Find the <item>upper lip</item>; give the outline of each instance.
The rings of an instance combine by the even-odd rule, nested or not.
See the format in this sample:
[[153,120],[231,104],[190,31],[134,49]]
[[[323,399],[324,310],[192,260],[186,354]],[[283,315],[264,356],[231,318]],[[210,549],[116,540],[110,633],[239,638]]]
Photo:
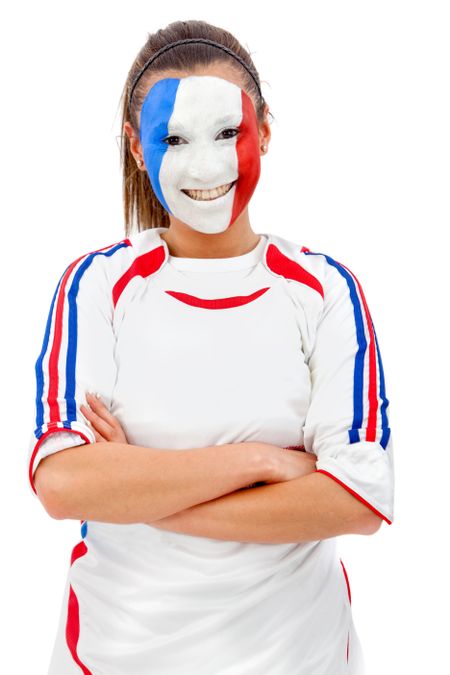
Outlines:
[[205,191],[209,191],[228,185],[235,183],[238,180],[236,179],[233,180],[228,182],[221,185],[208,188],[204,187],[198,188],[194,187],[186,188],[180,188],[183,190]]

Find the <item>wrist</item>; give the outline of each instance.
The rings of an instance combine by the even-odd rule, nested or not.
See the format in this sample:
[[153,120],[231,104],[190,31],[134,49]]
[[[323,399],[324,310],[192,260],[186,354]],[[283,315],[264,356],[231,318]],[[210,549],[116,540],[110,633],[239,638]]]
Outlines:
[[274,463],[274,457],[272,453],[267,452],[267,448],[263,444],[255,442],[245,442],[240,444],[239,450],[241,455],[246,457],[246,484],[249,485],[260,482],[271,480],[275,470]]

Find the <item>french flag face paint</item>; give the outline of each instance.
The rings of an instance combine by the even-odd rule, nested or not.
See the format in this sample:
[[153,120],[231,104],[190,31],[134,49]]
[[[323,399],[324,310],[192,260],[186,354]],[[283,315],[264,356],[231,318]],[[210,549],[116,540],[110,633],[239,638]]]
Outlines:
[[[166,211],[201,233],[220,233],[230,227],[249,202],[260,177],[260,161],[258,123],[253,103],[246,92],[230,81],[216,76],[190,76],[182,78],[165,78],[156,82],[149,91],[142,105],[140,120],[140,138],[145,164],[154,192]],[[187,193],[190,190],[213,190],[218,187],[220,194]]]

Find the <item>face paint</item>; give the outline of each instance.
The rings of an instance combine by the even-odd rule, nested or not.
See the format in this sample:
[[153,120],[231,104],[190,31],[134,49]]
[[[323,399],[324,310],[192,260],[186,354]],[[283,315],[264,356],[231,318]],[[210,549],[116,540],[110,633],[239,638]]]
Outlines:
[[[166,211],[201,233],[220,233],[230,227],[249,202],[260,177],[260,162],[258,124],[252,100],[240,87],[225,79],[214,76],[189,76],[182,78],[163,78],[153,85],[143,102],[140,119],[140,138],[146,167],[154,192]],[[220,188],[220,195],[187,194],[187,190],[212,190]]]

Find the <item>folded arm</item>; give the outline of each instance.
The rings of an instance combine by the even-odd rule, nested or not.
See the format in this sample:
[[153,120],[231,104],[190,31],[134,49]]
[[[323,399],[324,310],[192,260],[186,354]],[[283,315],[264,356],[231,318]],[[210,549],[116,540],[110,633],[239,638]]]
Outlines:
[[318,540],[345,534],[371,534],[378,530],[382,522],[381,518],[330,477],[317,471],[297,479],[234,492],[213,500],[199,504],[159,520],[147,521],[150,526],[181,533],[224,540],[263,543],[285,543]]

